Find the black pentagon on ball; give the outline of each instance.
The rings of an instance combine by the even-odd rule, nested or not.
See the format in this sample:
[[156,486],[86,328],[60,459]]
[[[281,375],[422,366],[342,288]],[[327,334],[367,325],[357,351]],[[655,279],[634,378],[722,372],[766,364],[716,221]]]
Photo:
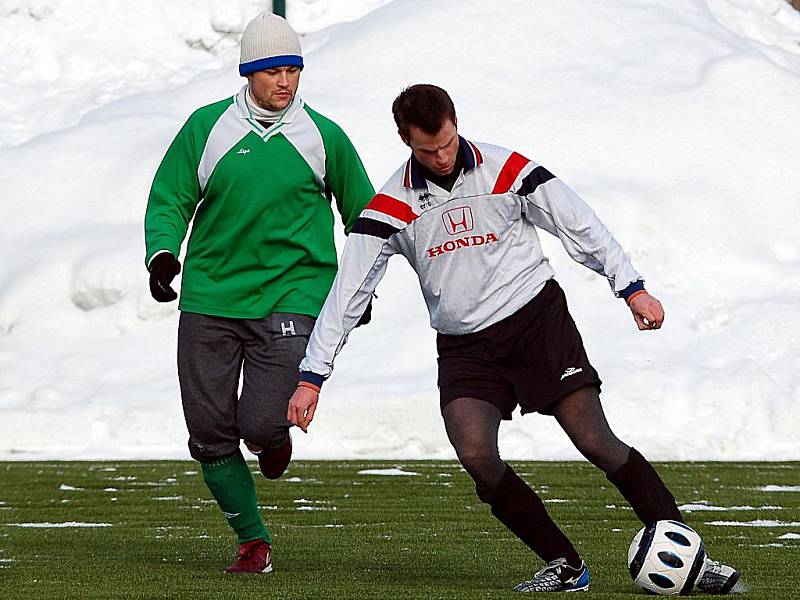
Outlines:
[[668,531],[663,534],[671,540],[679,545],[689,547],[691,543],[688,538],[681,533],[672,531]]
[[656,573],[648,573],[648,577],[652,583],[661,588],[667,589],[675,586],[674,582],[667,577],[663,575]]
[[673,553],[668,551],[660,551],[657,555],[661,562],[666,565],[670,567],[678,569],[684,566],[684,564],[680,557]]
[[638,548],[634,558],[629,567],[629,573],[634,580],[637,578],[642,568],[649,550],[652,544],[654,538],[656,527],[656,523],[654,523],[644,529],[642,540],[641,538]]

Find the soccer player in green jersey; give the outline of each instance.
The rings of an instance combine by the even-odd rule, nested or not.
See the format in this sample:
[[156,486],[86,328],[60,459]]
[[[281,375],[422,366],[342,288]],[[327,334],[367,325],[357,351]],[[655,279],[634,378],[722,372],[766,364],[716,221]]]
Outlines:
[[170,283],[181,270],[178,254],[191,222],[192,230],[186,248],[179,305],[178,372],[191,456],[201,463],[204,480],[239,539],[238,557],[226,572],[271,572],[271,537],[259,513],[254,482],[240,449],[240,439],[258,456],[260,469],[268,479],[281,477],[291,458],[290,424],[286,417],[288,401],[298,382],[298,367],[311,331],[337,270],[332,197],[348,232],[374,192],[357,152],[340,127],[305,104],[297,93],[303,59],[298,36],[283,18],[264,12],[250,22],[242,35],[239,71],[248,81],[236,95],[200,108],[189,117],[169,147],[154,178],[145,217],[146,260],[152,296],[161,303],[178,298]]

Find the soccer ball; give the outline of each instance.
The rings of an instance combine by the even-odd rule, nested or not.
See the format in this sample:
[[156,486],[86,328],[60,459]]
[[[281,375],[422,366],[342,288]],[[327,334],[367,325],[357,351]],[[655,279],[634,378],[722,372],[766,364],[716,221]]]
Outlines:
[[634,538],[629,548],[628,555],[629,572],[636,585],[649,592],[660,595],[689,594],[703,573],[706,559],[706,552],[702,539],[693,529],[682,523],[670,520],[662,520],[641,529]]

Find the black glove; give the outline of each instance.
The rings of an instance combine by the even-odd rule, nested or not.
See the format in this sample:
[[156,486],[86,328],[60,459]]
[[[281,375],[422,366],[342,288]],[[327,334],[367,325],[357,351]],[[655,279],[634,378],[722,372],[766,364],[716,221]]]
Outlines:
[[159,254],[152,260],[149,268],[150,274],[149,284],[152,297],[159,302],[169,302],[178,298],[177,294],[170,285],[175,276],[180,273],[181,269],[180,263],[170,252],[164,252]]
[[[371,298],[364,312],[355,327],[359,327],[366,324],[370,323],[371,319],[372,311],[372,298]],[[377,296],[372,295],[376,298]]]

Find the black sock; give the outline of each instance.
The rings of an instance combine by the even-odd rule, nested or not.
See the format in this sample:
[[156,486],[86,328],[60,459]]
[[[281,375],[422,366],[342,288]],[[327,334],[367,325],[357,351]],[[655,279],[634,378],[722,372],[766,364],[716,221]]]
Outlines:
[[578,568],[582,562],[573,545],[548,514],[544,505],[538,496],[513,470],[509,465],[506,469],[498,485],[490,489],[476,488],[479,498],[491,507],[492,514],[543,560],[548,563],[559,558],[566,558],[569,565]]
[[659,520],[672,520],[684,522],[673,496],[651,464],[635,449],[631,447],[627,462],[612,474],[607,475],[608,480],[615,485],[631,506],[638,517],[646,525],[650,525]]

